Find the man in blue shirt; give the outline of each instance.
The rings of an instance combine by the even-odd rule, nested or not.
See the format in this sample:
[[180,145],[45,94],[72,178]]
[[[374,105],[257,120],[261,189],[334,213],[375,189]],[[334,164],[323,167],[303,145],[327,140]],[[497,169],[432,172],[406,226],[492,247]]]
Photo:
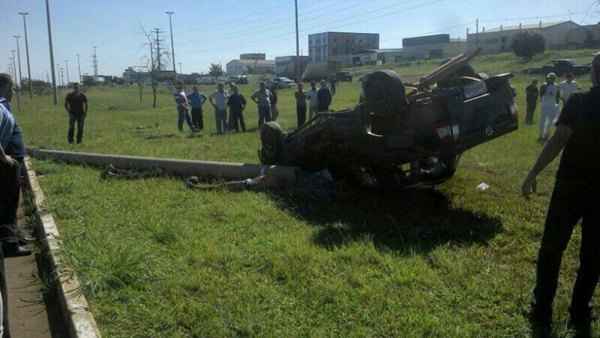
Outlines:
[[191,106],[192,124],[197,130],[203,130],[203,104],[207,101],[207,97],[203,94],[199,92],[197,86],[193,86],[193,92],[188,97]]
[[25,148],[23,143],[21,130],[17,124],[15,119],[10,110],[11,108],[9,103],[12,97],[12,81],[9,75],[4,74],[0,74],[0,188],[0,231],[0,238],[5,255],[10,256],[19,256],[31,254],[29,250],[22,246],[24,243],[19,239],[16,225],[20,191],[20,166],[25,155]]

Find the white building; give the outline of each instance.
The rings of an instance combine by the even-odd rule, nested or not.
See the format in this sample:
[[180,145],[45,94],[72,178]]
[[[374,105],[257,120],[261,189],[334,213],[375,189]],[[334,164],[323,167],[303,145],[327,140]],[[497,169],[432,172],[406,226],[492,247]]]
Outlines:
[[534,25],[502,26],[489,30],[482,29],[482,32],[469,34],[467,38],[467,45],[469,49],[481,48],[483,53],[490,54],[512,51],[512,44],[514,36],[520,32],[526,31],[540,34],[546,39],[546,49],[580,48],[586,46],[589,40],[590,32],[586,27],[579,25],[572,21],[563,21],[565,22],[546,23],[540,22]]
[[247,74],[271,74],[275,73],[275,60],[253,60],[245,59],[241,60],[237,59],[229,62],[226,66],[226,70],[227,74],[231,76],[235,76]]

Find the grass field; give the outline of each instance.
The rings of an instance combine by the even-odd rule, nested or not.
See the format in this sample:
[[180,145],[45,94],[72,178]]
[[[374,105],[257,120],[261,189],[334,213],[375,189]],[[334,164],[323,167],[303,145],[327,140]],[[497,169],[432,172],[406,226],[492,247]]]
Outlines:
[[[332,204],[318,205],[287,196],[258,193],[200,192],[187,190],[180,180],[162,178],[137,181],[102,181],[99,170],[42,161],[34,162],[63,236],[66,255],[78,274],[104,337],[525,337],[531,333],[525,316],[534,280],[534,266],[546,208],[552,188],[554,169],[546,171],[540,179],[540,194],[527,201],[519,196],[519,185],[541,148],[536,142],[537,127],[522,127],[519,131],[466,153],[455,178],[435,190],[417,190],[385,195],[362,191],[344,191]],[[44,96],[24,104],[23,112],[17,114],[30,146],[73,150],[183,158],[257,162],[256,107],[249,107],[246,116],[251,132],[221,136],[209,135],[215,129],[211,112],[204,114],[210,131],[195,137],[176,131],[176,114],[168,92],[161,92],[160,109],[152,109],[149,92],[139,104],[136,87],[129,89],[104,88],[89,90],[90,108],[86,138],[82,146],[69,146],[66,142],[66,113]],[[577,264],[578,234],[565,256],[556,306],[557,336],[568,336],[565,325],[569,296]],[[509,55],[479,58],[475,68],[492,74],[531,67]],[[281,122],[286,129],[295,127],[292,90],[280,91]],[[335,109],[352,106],[358,99],[358,83],[340,85],[335,101]],[[520,75],[512,81],[519,94],[519,109],[524,112],[524,88],[530,79]],[[419,75],[436,65],[432,62],[398,70],[405,76]],[[577,51],[559,55],[584,59],[592,51]],[[476,188],[483,181],[492,187],[481,193]],[[556,56],[549,54],[533,62],[538,65]],[[581,87],[590,87],[588,79],[580,79]],[[254,87],[248,85],[242,90],[247,95]],[[365,69],[352,69],[357,75]]]

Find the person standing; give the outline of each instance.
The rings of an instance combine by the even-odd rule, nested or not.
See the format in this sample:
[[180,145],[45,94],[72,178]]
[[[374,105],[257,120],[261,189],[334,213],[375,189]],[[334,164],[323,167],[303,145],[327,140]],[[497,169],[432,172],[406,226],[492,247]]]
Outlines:
[[250,98],[257,104],[258,110],[259,120],[258,122],[260,128],[263,124],[272,120],[271,115],[271,97],[272,97],[271,93],[267,88],[265,83],[261,81],[259,89]]
[[193,92],[188,97],[191,107],[191,114],[192,124],[195,129],[199,130],[203,130],[204,125],[203,124],[203,104],[207,101],[207,97],[203,94],[199,92],[197,86],[193,86]]
[[334,96],[335,96],[336,92],[336,88],[337,80],[335,76],[332,76],[330,79],[330,87],[331,95]]
[[318,112],[328,112],[329,110],[330,105],[332,101],[332,96],[330,91],[325,81],[321,81],[321,87],[318,92],[317,97],[318,95]]
[[239,132],[241,126],[242,133],[246,131],[245,123],[243,113],[245,109],[247,103],[245,97],[239,93],[239,90],[237,86],[232,86],[233,94],[229,98],[227,104],[229,106],[230,118],[230,129]]
[[74,144],[75,124],[77,127],[77,137],[76,140],[79,145],[83,139],[84,127],[88,109],[88,101],[86,96],[80,91],[80,87],[78,83],[74,83],[73,86],[73,91],[66,96],[64,106],[69,115],[68,144]]
[[574,74],[570,73],[569,73],[567,74],[566,75],[566,80],[560,83],[559,86],[560,94],[560,98],[562,102],[564,107],[571,96],[579,90],[577,83],[575,80]]
[[183,88],[183,83],[177,83],[176,87],[176,91],[174,95],[178,113],[178,128],[180,132],[183,131],[183,125],[185,121],[192,132],[196,132],[196,128],[193,125],[191,119],[189,115],[189,104],[187,96]]
[[555,83],[556,77],[556,73],[549,73],[546,78],[546,83],[540,87],[541,105],[540,127],[538,141],[545,142],[548,138],[549,129],[556,118],[558,113],[560,97],[560,92],[558,87]]
[[210,103],[214,107],[215,111],[216,131],[218,135],[222,135],[227,129],[227,105],[228,95],[224,89],[224,85],[220,83],[217,88],[217,91],[212,94],[209,99]]
[[10,76],[6,74],[0,74],[0,239],[3,251],[6,256],[18,256],[29,255],[31,252],[23,246],[26,243],[20,237],[17,227],[17,213],[20,195],[20,168],[23,164],[23,160],[26,154],[21,130],[11,112],[10,100],[12,99],[12,91],[13,85]]
[[295,93],[296,104],[297,114],[297,127],[299,128],[303,126],[306,121],[307,105],[307,99],[308,99],[306,94],[303,90],[303,84],[299,82],[297,85],[297,90]]
[[276,121],[277,120],[279,115],[279,111],[277,106],[278,102],[278,97],[277,88],[274,84],[271,89],[271,101],[270,99],[271,105],[271,117],[272,121]]
[[600,185],[598,174],[600,170],[600,158],[597,153],[600,148],[600,55],[596,55],[592,64],[592,78],[593,88],[587,93],[573,95],[567,102],[557,123],[557,128],[552,138],[548,141],[534,166],[523,183],[522,192],[525,197],[535,191],[536,177],[562,152],[562,157],[556,177],[556,183],[549,207],[537,263],[537,273],[531,312],[531,320],[546,333],[551,330],[553,301],[556,293],[562,257],[572,235],[575,225],[582,219],[580,264],[572,295],[569,324],[583,336],[587,335],[592,319],[592,311],[590,303],[600,276],[600,265],[598,261],[600,254],[600,246],[597,242],[600,235],[600,216],[597,210],[597,196]]
[[312,119],[314,116],[318,111],[319,104],[318,97],[318,91],[316,87],[316,83],[313,81],[311,81],[311,90],[307,92],[306,97],[307,95],[307,99],[309,102],[309,119]]
[[539,97],[538,80],[536,79],[531,82],[531,83],[526,89],[527,113],[525,121],[526,124],[531,125],[533,124],[534,117],[537,106],[537,102]]

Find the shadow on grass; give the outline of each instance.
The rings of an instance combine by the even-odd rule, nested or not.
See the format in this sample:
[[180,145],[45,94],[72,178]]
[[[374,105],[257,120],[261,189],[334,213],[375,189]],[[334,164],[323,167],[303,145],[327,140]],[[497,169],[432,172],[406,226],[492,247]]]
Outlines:
[[277,195],[273,196],[281,207],[291,211],[298,216],[319,228],[313,238],[314,243],[328,249],[333,249],[357,241],[372,241],[378,249],[384,251],[391,250],[402,254],[427,253],[439,246],[447,244],[462,245],[485,244],[503,230],[500,219],[458,208],[453,208],[448,197],[441,192],[431,189],[412,189],[391,194],[384,194],[374,191],[350,191],[339,194],[335,201],[319,205],[304,199],[289,195]]

